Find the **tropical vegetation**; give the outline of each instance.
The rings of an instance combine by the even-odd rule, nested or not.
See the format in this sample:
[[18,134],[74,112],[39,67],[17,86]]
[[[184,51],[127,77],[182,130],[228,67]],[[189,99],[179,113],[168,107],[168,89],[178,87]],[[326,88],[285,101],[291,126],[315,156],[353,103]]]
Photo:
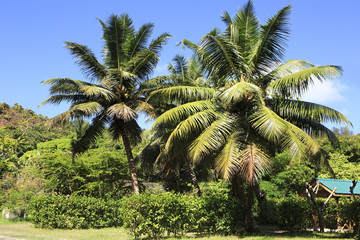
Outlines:
[[[285,7],[261,25],[256,16],[251,0],[232,17],[226,12],[221,16],[226,30],[213,29],[196,43],[184,39],[179,45],[194,51],[190,58],[177,54],[168,65],[169,75],[151,77],[164,45],[171,36],[167,32],[150,41],[155,26],[149,22],[136,30],[129,15],[113,15],[105,22],[99,20],[103,31],[104,48],[101,62],[86,45],[70,42],[64,43],[85,76],[86,81],[67,78],[44,79],[43,84],[49,85],[50,97],[41,104],[71,103],[68,110],[50,119],[23,108],[17,104],[11,107],[5,103],[0,104],[0,206],[4,216],[25,217],[37,227],[71,229],[122,227],[134,238],[158,239],[166,234],[173,236],[193,234],[199,235],[238,235],[259,230],[258,225],[271,225],[287,231],[302,231],[308,228],[336,227],[354,222],[354,233],[359,235],[358,199],[342,199],[337,202],[330,200],[324,209],[324,200],[316,199],[310,204],[298,194],[304,190],[305,183],[315,177],[350,179],[359,179],[360,150],[360,135],[354,135],[349,128],[352,124],[343,114],[326,106],[300,100],[315,81],[326,81],[343,74],[340,66],[316,66],[302,59],[284,61],[284,54],[289,31],[290,6]],[[145,112],[154,122],[150,130],[141,129],[137,121],[139,112]],[[342,124],[340,129],[329,129],[327,123]],[[320,223],[315,216],[320,210],[322,215]]]

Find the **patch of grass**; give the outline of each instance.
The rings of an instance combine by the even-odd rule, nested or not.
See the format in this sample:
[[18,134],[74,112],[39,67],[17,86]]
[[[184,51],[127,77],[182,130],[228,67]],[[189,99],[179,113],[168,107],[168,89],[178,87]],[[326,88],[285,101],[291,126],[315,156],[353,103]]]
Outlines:
[[8,220],[0,220],[0,236],[5,236],[18,238],[32,240],[70,240],[74,239],[85,240],[110,240],[115,239],[124,240],[128,240],[129,238],[124,229],[120,228],[93,229],[83,230],[72,230],[50,229],[43,229],[35,228],[31,223],[25,222],[12,222]]
[[[120,240],[128,240],[130,237],[123,228],[90,229],[86,230],[71,230],[49,229],[42,229],[36,228],[30,223],[23,220],[18,221],[4,219],[0,218],[0,236],[4,236],[30,240],[76,240],[111,240],[115,239]],[[347,240],[352,236],[350,235],[335,233],[318,233],[314,234],[310,232],[299,232],[297,233],[272,231],[271,229],[264,230],[266,231],[255,235],[251,235],[243,237],[233,236],[205,236],[201,237],[193,235],[189,235],[180,237],[164,237],[164,240],[177,240],[181,239],[206,240],[262,240],[310,240],[315,238],[323,240]]]

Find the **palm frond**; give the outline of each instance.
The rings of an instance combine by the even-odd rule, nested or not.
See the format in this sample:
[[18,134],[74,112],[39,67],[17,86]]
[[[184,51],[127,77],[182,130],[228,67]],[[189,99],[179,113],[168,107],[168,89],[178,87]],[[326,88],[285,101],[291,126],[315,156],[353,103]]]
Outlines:
[[135,109],[135,111],[144,112],[151,118],[149,119],[154,119],[159,116],[158,115],[157,110],[150,104],[144,101],[138,101],[137,105]]
[[136,33],[134,37],[130,41],[129,48],[128,46],[129,52],[128,54],[131,59],[137,52],[144,50],[145,48],[146,50],[146,44],[153,31],[154,27],[154,24],[150,23],[146,23],[148,24],[143,24]]
[[217,150],[221,148],[226,142],[229,135],[233,132],[234,128],[233,120],[229,116],[224,116],[219,118],[219,119],[215,121],[207,128],[191,143],[190,148],[190,157],[195,161],[200,161],[204,156],[208,155]]
[[278,79],[270,83],[270,89],[276,93],[282,94],[284,95],[290,93],[295,95],[300,96],[306,91],[312,83],[313,85],[315,80],[324,81],[329,78],[334,78],[341,75],[342,71],[341,67],[335,66],[320,66],[318,67],[313,67],[298,71]]
[[281,62],[285,49],[285,43],[286,39],[289,34],[288,25],[289,25],[288,21],[291,9],[291,6],[287,6],[282,9],[273,17],[268,20],[266,25],[262,27],[259,39],[257,43],[253,48],[253,52],[250,61],[259,71],[266,71],[268,65],[274,62]]
[[156,127],[156,126],[165,124],[176,125],[188,117],[196,113],[204,110],[213,109],[215,108],[215,105],[210,101],[206,100],[204,101],[199,101],[187,103],[171,109],[167,111],[157,118],[153,124],[152,128]]
[[241,139],[238,132],[233,132],[227,139],[226,143],[218,155],[215,160],[215,167],[216,169],[223,178],[227,180],[231,180],[234,175],[238,172],[239,166],[239,161],[241,161],[240,155],[241,143]]
[[226,103],[227,104],[232,104],[246,100],[249,101],[252,99],[259,102],[259,103],[263,103],[263,93],[261,89],[257,86],[253,84],[246,82],[242,81],[237,83],[228,89],[223,92],[220,96],[220,99]]
[[85,86],[81,86],[80,88],[83,92],[84,95],[91,97],[97,97],[101,99],[105,99],[108,103],[109,102],[114,100],[118,98],[117,97],[112,91],[103,87],[94,85],[89,85]]
[[333,109],[319,104],[303,101],[287,99],[283,99],[279,100],[275,99],[268,99],[267,102],[271,108],[283,118],[296,120],[297,119],[308,119],[313,120],[319,122],[332,122],[338,124],[345,124],[351,126],[351,122],[341,113]]
[[108,109],[107,112],[109,115],[110,116],[115,119],[121,119],[125,122],[128,122],[132,120],[137,118],[137,113],[132,109],[124,103],[119,103],[111,105]]
[[42,81],[41,84],[45,84],[50,85],[50,95],[61,94],[76,94],[80,93],[80,88],[83,86],[88,86],[93,84],[84,81],[76,80],[68,78],[53,78],[55,79],[50,79]]
[[168,42],[169,38],[173,37],[171,35],[167,33],[164,33],[160,35],[160,36],[153,40],[151,42],[148,49],[152,51],[156,54],[159,55],[161,50],[162,50],[163,46]]
[[237,13],[229,25],[227,31],[230,39],[234,42],[240,47],[240,51],[243,57],[248,61],[251,56],[253,48],[256,44],[259,38],[259,24],[254,12],[253,5],[251,1],[247,1],[249,2],[241,9]]
[[71,42],[65,42],[66,46],[65,46],[70,52],[74,57],[76,62],[80,67],[80,68],[85,75],[87,77],[91,80],[98,80],[106,76],[106,70],[104,66],[98,62],[94,54],[87,46]]
[[57,105],[64,102],[73,103],[80,103],[88,100],[90,99],[86,96],[82,94],[62,94],[60,95],[55,95],[50,97],[46,100],[42,102],[39,106],[40,107],[46,104],[55,104]]
[[286,121],[287,127],[286,133],[285,131],[281,140],[281,144],[283,149],[289,150],[290,154],[294,157],[300,158],[303,159],[310,156],[315,154],[319,151],[320,147],[317,142],[313,139],[301,129],[298,127]]
[[147,101],[151,103],[167,102],[174,103],[180,103],[196,101],[203,100],[212,99],[215,95],[215,89],[211,88],[200,87],[192,86],[175,86],[157,90],[150,93],[149,97],[148,97]]
[[125,53],[124,45],[129,37],[132,37],[134,33],[134,29],[133,24],[131,18],[126,14],[124,14],[119,17],[116,15],[111,15],[108,20],[106,24],[99,20],[103,27],[103,38],[105,42],[104,57],[105,64],[112,69],[122,69],[124,62],[128,61],[127,57],[129,57]]
[[164,152],[167,154],[171,153],[171,155],[179,151],[184,151],[187,147],[192,138],[205,129],[219,116],[217,113],[210,109],[211,110],[205,110],[194,114],[190,116],[178,124],[175,129],[171,132],[170,136],[169,136],[164,148]]
[[262,150],[258,148],[255,144],[249,144],[240,152],[239,168],[238,174],[250,185],[254,185],[258,182],[261,177],[270,166],[269,156]]
[[104,130],[106,125],[105,124],[107,120],[107,117],[102,113],[101,113],[94,118],[82,137],[76,142],[74,143],[73,144],[72,148],[75,155],[86,151],[87,150],[89,145],[95,141],[101,135]]
[[218,77],[224,77],[237,80],[238,83],[241,80],[240,75],[241,72],[247,72],[243,70],[245,66],[241,64],[243,62],[241,54],[239,49],[237,45],[232,42],[228,39],[220,36],[216,36],[211,34],[206,34],[201,40],[197,49],[196,48],[196,53],[201,60],[209,75],[216,73]]
[[249,117],[250,123],[251,121],[252,126],[259,134],[267,139],[272,142],[276,142],[280,140],[282,135],[287,128],[287,124],[284,124],[284,120],[280,117],[274,112],[265,106],[259,106],[259,109]]
[[103,109],[102,105],[97,102],[84,102],[86,103],[82,103],[76,104],[70,107],[70,110],[72,110],[83,116],[89,117],[100,113]]
[[140,79],[145,79],[145,77],[151,74],[155,68],[159,60],[159,58],[157,54],[150,50],[146,49],[139,52],[132,58],[127,62],[126,67],[128,71],[135,75]]
[[48,120],[47,120],[45,124],[50,127],[59,125],[63,125],[68,122],[79,117],[74,110],[71,109],[67,111],[57,115],[54,117]]

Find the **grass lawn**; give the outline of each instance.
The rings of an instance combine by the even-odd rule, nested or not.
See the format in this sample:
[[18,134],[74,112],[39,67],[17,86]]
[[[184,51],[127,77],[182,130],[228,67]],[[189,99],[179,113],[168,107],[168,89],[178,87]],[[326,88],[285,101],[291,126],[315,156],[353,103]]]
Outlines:
[[[126,232],[123,228],[90,229],[88,230],[62,230],[56,229],[52,230],[48,229],[42,229],[34,228],[32,224],[28,222],[16,222],[5,220],[0,218],[0,239],[4,236],[13,238],[35,240],[33,239],[60,240],[69,240],[73,239],[88,240],[94,240],[98,239],[105,240],[115,239],[120,240],[130,239]],[[182,237],[181,239],[194,239],[199,240],[203,239],[220,240],[234,240],[238,239],[247,240],[271,240],[275,239],[288,240],[306,240],[315,238],[325,240],[329,240],[352,239],[350,238],[346,238],[346,235],[330,233],[323,234],[301,233],[297,234],[281,233],[273,234],[267,233],[243,237],[231,236],[222,236],[200,237]],[[172,240],[179,239],[174,237],[168,238],[166,236],[165,240]]]

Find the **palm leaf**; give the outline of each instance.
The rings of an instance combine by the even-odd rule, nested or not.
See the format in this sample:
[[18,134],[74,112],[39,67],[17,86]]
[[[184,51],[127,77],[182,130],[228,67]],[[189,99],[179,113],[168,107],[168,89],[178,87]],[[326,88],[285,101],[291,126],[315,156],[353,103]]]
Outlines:
[[108,108],[107,112],[109,115],[110,116],[115,119],[121,119],[125,122],[127,122],[137,118],[137,116],[136,112],[124,103],[118,103],[112,105]]
[[317,67],[313,67],[298,71],[278,79],[270,83],[271,90],[277,93],[284,94],[284,95],[289,93],[294,94],[300,96],[306,91],[307,91],[310,85],[314,84],[314,80],[324,81],[328,78],[332,78],[336,77],[341,74],[342,70],[341,67],[335,66],[321,66]]
[[76,142],[74,143],[72,147],[73,151],[74,154],[78,154],[83,152],[87,150],[89,145],[95,141],[101,135],[105,128],[105,124],[107,120],[107,118],[103,113],[98,115],[94,118],[82,137]]
[[253,52],[250,61],[250,63],[260,71],[266,71],[268,65],[274,62],[281,62],[285,48],[285,43],[286,39],[289,34],[288,27],[288,18],[291,10],[291,6],[287,6],[282,9],[273,17],[268,20],[266,25],[262,26],[262,30],[258,41],[253,48]]
[[108,102],[110,102],[118,98],[112,91],[103,87],[94,85],[90,85],[86,86],[79,87],[83,92],[84,95],[91,97],[97,97],[101,99],[105,99]]
[[245,100],[248,101],[252,99],[260,103],[263,103],[263,93],[261,89],[257,86],[253,84],[246,82],[242,81],[237,83],[228,89],[223,92],[220,96],[220,99],[226,103],[227,104],[234,104]]
[[332,123],[351,125],[351,123],[344,115],[337,111],[331,108],[321,105],[314,103],[296,100],[286,99],[276,100],[278,99],[271,99],[266,101],[272,109],[282,117],[288,119],[310,119],[319,122],[334,122]]
[[186,86],[173,86],[175,87],[170,87],[153,91],[150,94],[147,101],[151,103],[157,103],[161,102],[163,103],[167,102],[174,103],[189,102],[210,99],[214,98],[215,93],[215,89],[211,88]]
[[165,44],[167,43],[168,39],[172,37],[171,35],[167,33],[164,33],[160,35],[160,36],[153,40],[151,42],[148,49],[152,51],[156,54],[158,55],[162,49]]
[[102,105],[97,102],[86,102],[84,103],[76,104],[71,107],[70,109],[82,115],[82,116],[86,116],[89,117],[100,113],[103,109]]
[[240,152],[240,156],[238,164],[238,173],[249,185],[254,185],[258,182],[261,177],[270,166],[269,157],[264,151],[260,149],[254,144],[249,144]]
[[131,59],[136,53],[145,49],[146,49],[146,44],[153,31],[154,27],[154,24],[150,23],[146,23],[148,24],[143,24],[136,33],[135,36],[131,40],[130,46],[128,47],[130,51],[128,54],[128,55]]
[[241,143],[241,137],[240,137],[238,132],[235,132],[230,135],[227,140],[226,143],[220,152],[215,160],[215,168],[224,179],[229,180],[236,174],[239,168],[240,154],[240,147],[239,143]]
[[280,140],[284,132],[287,128],[287,124],[284,124],[284,120],[280,117],[274,112],[268,108],[264,106],[259,106],[259,107],[256,112],[249,116],[249,119],[252,125],[252,126],[259,134],[267,139],[272,142],[276,142]]
[[172,125],[176,125],[183,120],[192,115],[196,113],[204,110],[213,109],[215,108],[214,104],[210,101],[206,100],[204,101],[200,101],[187,103],[171,109],[162,114],[161,116],[157,118],[153,124],[152,128],[153,128],[159,125],[165,125],[169,124]]
[[65,42],[66,46],[65,46],[70,52],[74,57],[76,62],[80,67],[80,68],[85,75],[86,76],[91,80],[98,80],[106,76],[106,70],[104,66],[98,62],[94,54],[87,46],[71,42]]
[[215,121],[208,127],[191,143],[190,148],[190,157],[195,161],[200,161],[204,156],[208,155],[217,150],[221,148],[226,142],[228,137],[234,129],[233,120],[226,116],[224,116],[219,118],[219,119]]
[[169,136],[164,148],[164,152],[167,154],[171,153],[172,155],[179,151],[184,151],[191,139],[199,133],[206,128],[218,117],[217,113],[210,109],[211,110],[205,110],[194,114],[190,116],[178,124],[175,129],[171,132],[170,136]]

